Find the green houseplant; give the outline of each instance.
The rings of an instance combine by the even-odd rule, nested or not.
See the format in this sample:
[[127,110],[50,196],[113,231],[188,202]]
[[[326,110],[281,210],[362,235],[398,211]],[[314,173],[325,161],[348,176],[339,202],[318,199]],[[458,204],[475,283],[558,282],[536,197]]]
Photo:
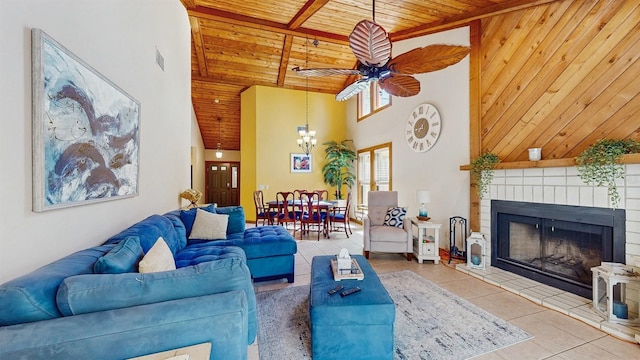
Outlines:
[[337,200],[342,200],[342,186],[348,186],[350,189],[354,184],[355,180],[355,176],[351,171],[353,164],[357,157],[356,152],[349,147],[353,140],[344,140],[339,143],[335,141],[329,141],[322,144],[326,146],[325,151],[325,163],[322,169],[324,180],[326,184],[332,187],[336,187],[335,195]]
[[477,186],[477,194],[481,200],[488,190],[488,187],[492,180],[494,175],[492,170],[494,166],[500,162],[498,156],[490,152],[486,152],[481,155],[472,161],[471,166],[471,175],[473,179],[475,179]]
[[606,186],[613,208],[617,208],[620,198],[615,181],[624,178],[624,167],[618,161],[622,155],[627,154],[640,152],[640,143],[635,140],[631,139],[622,140],[618,139],[601,139],[592,145],[575,158],[580,178],[585,184],[599,186]]

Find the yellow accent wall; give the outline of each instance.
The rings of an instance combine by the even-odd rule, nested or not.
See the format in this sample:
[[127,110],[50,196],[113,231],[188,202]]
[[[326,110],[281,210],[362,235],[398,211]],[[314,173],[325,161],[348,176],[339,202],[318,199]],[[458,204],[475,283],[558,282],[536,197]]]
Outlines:
[[253,189],[257,189],[256,177],[257,163],[256,158],[258,142],[256,128],[257,121],[256,110],[256,87],[252,87],[241,93],[241,134],[240,145],[242,150],[240,153],[240,184],[241,188],[240,199],[240,203],[245,210],[247,220],[253,219],[255,222],[255,209],[253,201]]
[[298,135],[296,131],[298,126],[304,126],[306,118],[306,91],[258,86],[254,86],[242,93],[241,102],[241,202],[249,221],[256,221],[253,200],[253,190],[260,189],[264,192],[265,201],[275,199],[276,192],[280,191],[328,189],[331,198],[334,190],[324,184],[321,170],[324,163],[324,142],[333,140],[340,141],[346,138],[346,103],[336,101],[334,95],[308,92],[309,106],[308,114],[310,130],[316,130],[317,145],[312,152],[312,173],[290,173],[290,154],[302,153],[296,142]]

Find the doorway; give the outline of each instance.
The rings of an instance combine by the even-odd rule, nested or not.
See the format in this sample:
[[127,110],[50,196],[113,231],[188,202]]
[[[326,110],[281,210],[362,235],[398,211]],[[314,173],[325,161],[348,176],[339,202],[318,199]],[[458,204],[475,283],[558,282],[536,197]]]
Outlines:
[[216,203],[218,207],[240,205],[239,172],[239,163],[235,162],[206,162],[206,186],[205,193],[207,203]]

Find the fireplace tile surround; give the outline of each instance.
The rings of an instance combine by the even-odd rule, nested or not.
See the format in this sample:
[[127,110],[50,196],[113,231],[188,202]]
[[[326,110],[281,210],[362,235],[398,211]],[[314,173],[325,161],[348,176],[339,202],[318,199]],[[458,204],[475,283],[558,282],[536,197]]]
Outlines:
[[[612,208],[606,187],[597,187],[584,184],[580,178],[576,166],[566,167],[515,169],[502,169],[494,170],[494,177],[489,189],[489,193],[480,203],[480,232],[484,233],[488,243],[485,256],[487,264],[491,265],[491,200],[500,200],[578,206]],[[535,285],[528,284],[521,289],[515,288],[511,290],[540,303],[544,301],[546,306],[561,311],[619,337],[633,341],[633,334],[640,334],[640,329],[636,328],[631,329],[603,322],[590,307],[590,300],[569,293],[561,292],[549,286],[533,282]],[[625,253],[625,263],[629,265],[640,266],[640,164],[625,164],[625,178],[616,182],[621,198],[618,208],[626,210]],[[468,270],[462,263],[457,268],[492,283],[500,285],[493,277],[506,278],[508,283],[517,287],[522,283],[527,283],[532,280],[524,278],[515,282],[512,276],[520,278],[519,276],[491,266],[486,270]],[[560,308],[554,301],[564,302],[565,295],[578,303],[569,306],[573,311],[566,311],[566,306]],[[529,289],[543,289],[544,294],[529,294]],[[629,291],[633,294],[638,294],[638,291]],[[640,301],[634,298],[630,301]]]
[[[577,167],[540,168],[494,170],[494,177],[490,187],[490,192],[487,197],[481,200],[480,207],[480,232],[484,233],[489,241],[491,237],[491,200],[500,200],[593,207],[611,207],[606,188],[585,185],[579,177]],[[625,178],[617,183],[621,199],[618,207],[626,210],[626,239],[625,260],[628,265],[640,266],[640,164],[626,164],[625,169]],[[489,265],[491,256],[489,252],[487,256]],[[488,253],[492,247],[487,245]]]

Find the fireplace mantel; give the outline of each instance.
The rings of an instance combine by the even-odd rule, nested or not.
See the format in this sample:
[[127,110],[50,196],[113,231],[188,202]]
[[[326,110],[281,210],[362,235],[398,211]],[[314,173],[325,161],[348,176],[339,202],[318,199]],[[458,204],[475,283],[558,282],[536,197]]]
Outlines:
[[[537,168],[566,167],[576,166],[575,158],[565,158],[563,159],[551,159],[536,161],[526,161],[504,162],[497,164],[493,169],[514,169]],[[640,164],[640,154],[628,154],[621,157],[619,163],[624,164]],[[471,170],[471,165],[467,164],[468,165],[461,165],[459,170],[467,171]]]

